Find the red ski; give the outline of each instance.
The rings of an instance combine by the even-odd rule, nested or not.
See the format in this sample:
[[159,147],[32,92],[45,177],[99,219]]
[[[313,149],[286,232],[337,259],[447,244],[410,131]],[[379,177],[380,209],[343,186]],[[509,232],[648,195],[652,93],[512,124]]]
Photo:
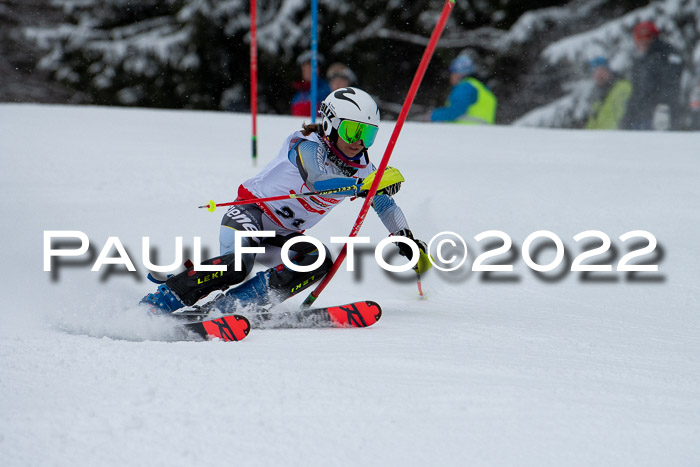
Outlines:
[[218,338],[224,341],[239,341],[245,338],[249,334],[251,327],[250,321],[245,317],[241,315],[227,315],[222,317],[182,325],[187,329],[196,333],[203,337],[212,338]]
[[378,303],[371,301],[360,301],[338,306],[279,312],[255,312],[247,316],[236,314],[225,315],[214,319],[203,319],[207,315],[199,310],[183,314],[178,317],[197,321],[183,324],[184,327],[206,338],[218,338],[224,341],[239,341],[245,338],[252,328],[268,329],[289,328],[368,327],[377,322],[382,316],[382,310]]
[[334,327],[367,327],[372,325],[378,321],[381,317],[382,313],[381,307],[378,303],[371,301],[364,301],[362,302],[356,302],[340,306],[336,306],[323,309],[319,309],[309,310],[311,312],[315,312],[321,314],[322,310],[326,311],[330,319],[330,321]]
[[367,327],[373,325],[381,318],[382,312],[380,305],[372,301],[360,301],[338,306],[279,312],[274,311],[257,313],[250,316],[253,327],[266,329],[275,328],[310,328],[333,327],[339,328],[346,327]]

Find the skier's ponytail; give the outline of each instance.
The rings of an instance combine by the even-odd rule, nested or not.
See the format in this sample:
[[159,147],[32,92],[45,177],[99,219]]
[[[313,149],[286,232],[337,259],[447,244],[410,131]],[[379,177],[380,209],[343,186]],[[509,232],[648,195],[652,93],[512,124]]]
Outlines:
[[320,125],[315,123],[309,124],[308,125],[304,123],[303,125],[302,123],[302,133],[304,136],[308,136],[313,133],[318,133],[322,130],[320,130]]

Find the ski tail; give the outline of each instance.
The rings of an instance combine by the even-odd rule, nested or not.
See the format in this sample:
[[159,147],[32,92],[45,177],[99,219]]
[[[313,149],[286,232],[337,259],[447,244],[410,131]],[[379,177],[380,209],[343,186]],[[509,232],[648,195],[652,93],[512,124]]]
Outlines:
[[250,321],[244,316],[235,314],[224,316],[219,318],[183,325],[188,329],[198,334],[203,337],[210,338],[218,338],[224,341],[239,341],[247,337],[251,329]]

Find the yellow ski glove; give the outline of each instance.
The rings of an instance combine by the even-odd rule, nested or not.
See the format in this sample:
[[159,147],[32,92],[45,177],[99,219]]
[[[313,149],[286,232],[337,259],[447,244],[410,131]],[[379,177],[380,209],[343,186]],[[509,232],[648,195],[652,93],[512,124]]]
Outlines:
[[[400,190],[401,184],[405,179],[397,168],[387,167],[383,174],[377,190],[377,194],[384,194],[392,196]],[[375,177],[376,171],[375,171],[359,183],[358,197],[366,197]]]
[[[414,241],[418,247],[420,256],[417,263],[413,268],[419,275],[433,267],[432,266],[431,257],[427,251],[427,245],[422,241],[414,238],[410,229],[402,229],[392,234],[392,235],[403,236],[408,238]],[[404,243],[397,243],[400,255],[407,257],[409,260],[413,259],[413,251],[410,246]]]

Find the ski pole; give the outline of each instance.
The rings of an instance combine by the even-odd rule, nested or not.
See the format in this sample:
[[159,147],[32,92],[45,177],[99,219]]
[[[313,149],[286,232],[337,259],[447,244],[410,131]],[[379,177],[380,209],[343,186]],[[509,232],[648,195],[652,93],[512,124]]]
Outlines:
[[246,199],[223,203],[216,203],[211,199],[207,205],[198,206],[198,208],[205,208],[212,212],[218,207],[237,205],[253,204],[260,202],[267,202],[299,198],[303,197],[318,196],[337,194],[355,190],[357,186],[350,186],[339,188],[312,192],[294,193],[264,198]]
[[[431,37],[420,62],[412,83],[405,100],[377,172],[357,219],[349,236],[356,237],[363,223],[378,187],[379,183],[386,168],[401,130],[436,46],[454,4],[455,0],[446,0],[440,17],[432,33]],[[309,308],[334,276],[347,255],[347,244],[345,244],[328,273],[308,296],[302,304],[302,308]]]
[[425,299],[425,296],[423,292],[422,287],[421,274],[417,271],[416,270],[417,278],[417,285],[419,293],[419,298],[421,299]]

